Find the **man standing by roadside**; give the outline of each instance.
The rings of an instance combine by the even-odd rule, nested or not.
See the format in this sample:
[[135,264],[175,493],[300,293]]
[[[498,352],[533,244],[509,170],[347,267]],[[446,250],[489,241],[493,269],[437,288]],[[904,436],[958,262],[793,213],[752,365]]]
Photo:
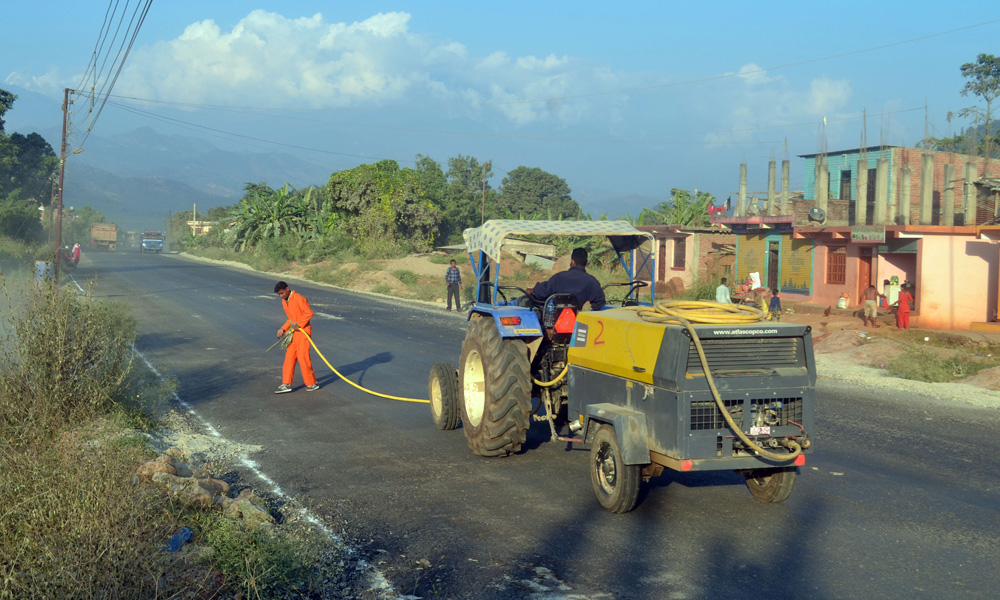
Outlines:
[[460,271],[457,266],[456,259],[452,259],[449,267],[446,272],[445,279],[447,286],[447,310],[451,311],[452,301],[452,297],[454,297],[456,310],[461,310],[460,290],[463,286]]
[[882,294],[878,293],[875,285],[871,285],[861,294],[859,306],[863,306],[863,319],[865,327],[870,323],[873,328],[880,328],[876,320],[877,314],[878,301]]
[[728,304],[732,303],[731,299],[730,290],[727,278],[721,278],[721,283],[716,290],[716,302]]
[[288,287],[287,283],[281,280],[274,286],[274,291],[282,300],[282,304],[287,317],[286,323],[277,330],[277,337],[281,338],[291,329],[293,333],[292,342],[287,346],[282,375],[282,383],[274,393],[278,394],[291,392],[296,362],[298,363],[307,392],[319,390],[311,363],[309,339],[303,333],[312,336],[311,321],[313,313],[306,298]]

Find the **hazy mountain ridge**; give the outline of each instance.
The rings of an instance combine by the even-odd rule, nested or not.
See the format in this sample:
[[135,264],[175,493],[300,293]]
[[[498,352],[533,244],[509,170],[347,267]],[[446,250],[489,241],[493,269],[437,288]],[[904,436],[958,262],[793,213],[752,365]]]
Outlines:
[[173,212],[191,211],[196,204],[198,212],[202,212],[214,207],[234,204],[234,199],[205,193],[176,180],[160,177],[119,177],[111,173],[84,165],[70,165],[67,169],[64,185],[64,206],[78,208],[89,206],[105,214],[108,220],[127,230],[162,229],[166,218]]

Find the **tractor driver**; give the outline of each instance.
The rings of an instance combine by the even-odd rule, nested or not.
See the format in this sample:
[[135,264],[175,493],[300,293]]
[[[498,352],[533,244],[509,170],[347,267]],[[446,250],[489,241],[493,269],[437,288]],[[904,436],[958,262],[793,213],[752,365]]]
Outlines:
[[526,290],[537,302],[543,302],[548,297],[554,294],[573,294],[581,306],[588,301],[592,310],[600,310],[606,305],[605,295],[598,280],[585,270],[588,262],[588,254],[584,248],[577,248],[572,251],[570,266],[569,270],[554,274],[548,281],[537,283],[534,287],[530,287]]

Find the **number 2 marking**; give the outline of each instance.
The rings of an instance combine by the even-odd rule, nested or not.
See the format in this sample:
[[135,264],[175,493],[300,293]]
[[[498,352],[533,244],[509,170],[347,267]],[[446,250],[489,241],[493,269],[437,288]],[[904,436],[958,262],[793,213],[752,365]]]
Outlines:
[[594,345],[601,345],[605,344],[605,341],[601,339],[604,330],[604,326],[603,321],[599,320],[596,323],[600,326],[600,330],[594,340]]

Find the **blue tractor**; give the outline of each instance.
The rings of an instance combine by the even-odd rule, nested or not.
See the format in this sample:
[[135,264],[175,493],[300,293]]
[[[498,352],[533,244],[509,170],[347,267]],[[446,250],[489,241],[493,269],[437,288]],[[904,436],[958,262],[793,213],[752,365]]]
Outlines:
[[[560,293],[540,300],[520,287],[502,284],[499,273],[505,242],[525,236],[606,237],[620,260],[624,281],[603,286],[610,297],[606,308],[650,304],[655,295],[651,274],[656,272],[650,233],[640,231],[625,221],[551,221],[489,220],[480,227],[465,230],[463,235],[477,280],[476,299],[468,316],[470,321],[457,370],[446,362],[433,365],[429,382],[433,420],[439,429],[455,429],[461,421],[471,451],[480,456],[506,456],[519,451],[532,417],[549,421],[553,439],[557,438],[556,429],[567,421],[567,352],[574,329],[576,315],[582,308],[575,297]],[[533,397],[542,405],[532,409]],[[639,300],[648,293],[649,301]]]

